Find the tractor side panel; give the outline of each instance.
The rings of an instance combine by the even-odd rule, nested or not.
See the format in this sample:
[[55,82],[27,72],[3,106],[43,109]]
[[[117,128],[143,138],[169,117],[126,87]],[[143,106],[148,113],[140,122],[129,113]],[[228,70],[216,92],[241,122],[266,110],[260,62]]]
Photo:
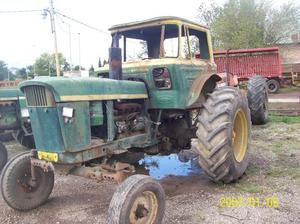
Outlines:
[[56,152],[64,152],[64,144],[61,132],[60,124],[58,116],[58,110],[54,107],[35,107],[29,109],[30,118],[31,117],[36,119],[31,119],[31,123],[35,141],[36,149],[43,151]]
[[[71,152],[79,151],[86,147],[90,145],[91,137],[91,128],[90,121],[89,106],[89,102],[85,101],[86,102],[63,103],[59,103],[57,106],[58,115],[61,129],[61,133],[66,151]],[[73,109],[73,118],[62,117],[64,107]]]
[[[34,118],[36,119],[31,119],[31,123],[37,149],[42,151],[57,152],[73,152],[82,150],[82,148],[86,147],[90,144],[91,134],[90,126],[89,103],[87,102],[78,102],[74,103],[61,103],[57,104],[57,108],[55,107],[33,107],[29,109],[30,117]],[[71,118],[63,116],[63,107],[72,108],[73,110],[73,117]]]
[[[168,65],[163,65],[150,67],[148,75],[149,78],[148,83],[149,81],[150,93],[150,108],[163,109],[170,109],[181,108],[184,106],[182,101],[181,98],[180,85],[177,79],[178,69],[176,65],[170,64]],[[171,88],[169,89],[160,89],[155,86],[153,75],[152,73],[153,69],[157,68],[160,67],[166,67],[168,70],[170,74],[171,82]]]
[[198,77],[203,75],[203,72],[207,70],[207,66],[202,66],[194,65],[190,63],[184,64],[175,64],[166,66],[168,69],[171,75],[172,88],[168,90],[163,90],[156,88],[153,82],[153,79],[151,73],[150,75],[152,84],[152,88],[150,92],[151,97],[150,98],[150,107],[160,109],[185,109],[189,106],[188,104],[190,97],[190,91],[194,82]]

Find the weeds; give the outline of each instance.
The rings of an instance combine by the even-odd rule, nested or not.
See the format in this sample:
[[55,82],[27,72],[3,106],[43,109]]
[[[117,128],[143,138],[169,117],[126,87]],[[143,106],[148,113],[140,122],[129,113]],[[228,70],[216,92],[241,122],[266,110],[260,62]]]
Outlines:
[[296,123],[300,123],[300,116],[281,116],[274,114],[270,114],[269,117],[269,121],[272,122],[277,123],[282,122],[288,124]]

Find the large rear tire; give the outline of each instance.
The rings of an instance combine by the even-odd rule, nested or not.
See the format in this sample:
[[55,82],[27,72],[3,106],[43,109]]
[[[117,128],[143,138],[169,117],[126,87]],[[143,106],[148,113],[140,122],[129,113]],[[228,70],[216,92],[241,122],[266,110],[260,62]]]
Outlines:
[[210,94],[205,102],[198,118],[198,129],[196,133],[197,137],[192,143],[193,150],[199,154],[199,163],[201,167],[209,177],[211,179],[215,182],[221,182],[228,183],[236,180],[242,176],[248,165],[248,153],[251,131],[250,113],[249,110],[246,97],[240,90],[233,87],[229,87],[225,87],[217,88]]
[[164,215],[165,205],[165,194],[163,189],[161,185],[151,177],[144,175],[133,175],[125,180],[118,188],[114,194],[109,207],[107,224],[129,224],[133,223],[138,224],[157,224],[161,223]]
[[7,150],[5,146],[1,141],[0,143],[0,171],[1,171],[7,162],[8,157]]
[[16,156],[10,160],[4,168],[2,172],[1,179],[1,193],[5,202],[12,208],[18,210],[30,210],[38,207],[46,202],[48,198],[52,191],[54,184],[54,172],[52,171],[45,172],[42,168],[38,167],[34,167],[35,171],[36,180],[34,182],[31,177],[31,169],[30,152],[25,152]]
[[267,123],[268,117],[268,93],[267,84],[265,78],[262,77],[258,75],[251,77],[248,82],[248,90],[247,95],[249,107],[250,108],[251,118],[252,124],[258,125]]

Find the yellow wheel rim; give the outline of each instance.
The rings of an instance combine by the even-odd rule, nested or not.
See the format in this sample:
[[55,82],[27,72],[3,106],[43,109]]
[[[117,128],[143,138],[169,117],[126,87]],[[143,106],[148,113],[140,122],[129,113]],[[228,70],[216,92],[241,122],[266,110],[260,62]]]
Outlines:
[[248,144],[248,124],[247,119],[245,114],[242,110],[238,110],[235,115],[233,124],[232,143],[233,150],[236,161],[240,162],[243,160],[246,153],[247,148]]
[[137,198],[136,199],[133,204],[129,215],[129,220],[131,224],[153,224],[155,221],[157,215],[158,209],[158,201],[156,196],[153,192],[149,191],[145,191]]

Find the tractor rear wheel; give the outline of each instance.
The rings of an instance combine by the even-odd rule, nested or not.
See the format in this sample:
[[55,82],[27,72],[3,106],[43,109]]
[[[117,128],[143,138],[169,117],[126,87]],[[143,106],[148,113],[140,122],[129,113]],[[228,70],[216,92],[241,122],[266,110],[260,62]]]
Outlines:
[[265,78],[262,77],[258,75],[251,77],[248,82],[248,90],[247,95],[249,107],[250,108],[251,118],[252,124],[258,125],[267,123],[268,117],[268,93],[267,86]]
[[1,141],[0,144],[0,171],[1,171],[7,162],[8,157],[7,152],[7,150],[5,146]]
[[52,191],[54,184],[54,172],[52,171],[45,172],[42,168],[38,167],[34,167],[35,171],[34,169],[36,179],[33,181],[31,174],[31,157],[29,152],[25,152],[16,156],[9,161],[5,167],[2,172],[0,183],[1,189],[1,193],[5,202],[12,208],[18,210],[30,210],[36,208],[41,205],[45,203]]
[[133,223],[138,224],[148,224],[161,223],[164,215],[165,205],[165,194],[163,189],[161,185],[151,177],[144,175],[133,175],[128,178],[119,186],[117,190],[114,194],[109,207],[107,224],[129,224]]
[[226,86],[226,87],[217,88],[210,94],[205,102],[198,118],[198,129],[196,133],[197,138],[192,141],[193,150],[199,154],[199,163],[201,167],[210,178],[215,182],[222,182],[227,183],[235,181],[243,175],[248,165],[248,152],[250,137],[251,125],[249,108],[248,108],[246,96],[238,89]]

